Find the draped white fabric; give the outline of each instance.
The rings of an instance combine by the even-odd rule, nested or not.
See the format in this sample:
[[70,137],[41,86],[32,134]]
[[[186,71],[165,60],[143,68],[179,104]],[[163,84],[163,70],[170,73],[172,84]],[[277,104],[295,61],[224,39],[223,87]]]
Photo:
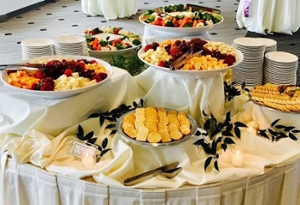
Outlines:
[[[116,68],[110,80],[97,88],[67,99],[48,100],[15,94],[8,93],[3,85],[1,89],[0,114],[1,118],[0,131],[1,163],[0,168],[0,201],[3,205],[50,204],[104,204],[179,204],[187,202],[191,204],[224,205],[239,204],[272,205],[298,202],[299,184],[300,142],[285,138],[275,142],[259,137],[245,129],[241,130],[242,137],[235,143],[246,150],[243,167],[238,168],[220,159],[219,164],[220,172],[210,168],[205,172],[203,168],[207,154],[192,143],[197,139],[192,138],[178,145],[152,148],[138,145],[124,138],[118,134],[112,135],[104,128],[110,123],[106,121],[100,127],[98,118],[87,118],[92,112],[105,112],[124,104],[130,105],[141,98],[145,99],[145,105],[171,108],[187,112],[202,126],[205,120],[202,111],[213,112],[216,119],[223,119],[228,110],[232,112],[232,120],[247,123],[256,121],[261,129],[268,128],[273,121],[280,117],[282,124],[300,127],[300,123],[296,114],[275,112],[248,102],[248,95],[241,95],[226,103],[224,97],[223,77],[221,73],[213,78],[198,79],[193,76],[179,76],[149,68],[136,77],[132,77],[123,69]],[[77,132],[78,125],[81,125],[85,132],[93,131],[99,143],[106,137],[108,140],[108,147],[113,149],[92,167],[83,167],[80,159],[71,155],[70,151]],[[160,175],[130,187],[125,187],[123,183],[124,179],[140,173],[177,160],[183,169],[174,179],[168,179]],[[11,108],[11,113],[4,108]],[[7,153],[12,157],[7,160]],[[255,194],[257,201],[253,202]]]
[[100,15],[105,17],[108,20],[113,20],[119,18],[129,17],[136,14],[137,12],[137,0],[81,0],[82,9],[83,13],[94,16]]
[[241,0],[237,11],[236,18],[237,23],[241,29],[244,27],[249,31],[263,34],[276,32],[279,33],[291,34],[299,29],[300,23],[300,12],[299,14],[300,6],[300,0],[251,0],[249,12],[249,16],[245,17],[244,13],[245,5],[245,0]]
[[[30,165],[20,164],[16,164],[12,159],[6,160],[1,160],[1,167],[0,172],[2,179],[1,184],[4,188],[1,193],[0,204],[3,205],[19,204],[24,205],[89,205],[100,204],[107,205],[112,204],[116,205],[157,204],[167,205],[176,204],[219,205],[231,204],[251,205],[273,205],[300,204],[299,197],[300,184],[299,177],[300,160],[285,166],[271,170],[264,175],[241,180],[233,182],[216,183],[211,185],[207,185],[165,190],[150,190],[126,189],[121,187],[107,186],[68,177],[60,175],[54,175],[39,169]],[[6,158],[5,153],[2,153],[1,159]]]

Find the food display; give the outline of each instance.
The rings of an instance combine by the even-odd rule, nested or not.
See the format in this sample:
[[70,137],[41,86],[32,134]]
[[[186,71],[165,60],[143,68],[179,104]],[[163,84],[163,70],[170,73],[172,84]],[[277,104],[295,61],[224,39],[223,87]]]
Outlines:
[[300,112],[300,88],[294,85],[279,85],[275,84],[267,83],[268,84],[255,86],[250,92],[250,96],[251,98],[255,103],[282,111],[287,112]]
[[174,5],[163,6],[165,7],[156,8],[152,10],[148,10],[141,15],[140,19],[143,23],[155,26],[163,27],[184,28],[195,28],[208,27],[220,23],[224,18],[219,14],[201,10],[193,11],[192,8],[182,4],[172,4]]
[[44,56],[33,58],[29,60],[21,62],[21,64],[26,64],[36,66],[38,68],[28,67],[27,68],[21,67],[10,67],[3,71],[0,76],[2,81],[10,91],[31,96],[52,99],[70,97],[89,90],[101,85],[111,77],[113,73],[113,69],[110,64],[102,60],[86,56],[64,55],[55,55],[53,56]]
[[150,145],[154,143],[160,145],[167,145],[172,144],[186,140],[195,133],[197,126],[195,122],[190,116],[183,112],[162,108],[147,107],[145,108],[137,108],[132,112],[126,113],[118,122],[118,129],[121,134],[129,139],[133,140],[142,144],[148,144]]
[[126,50],[134,48],[141,45],[141,40],[142,42],[140,35],[132,33],[132,32],[125,30],[119,27],[98,27],[94,28],[85,30],[85,40],[86,38],[88,48],[93,51],[113,51]]
[[56,91],[71,90],[93,85],[103,80],[107,77],[107,73],[106,68],[102,65],[98,64],[95,60],[90,61],[85,59],[79,59],[75,60],[67,59],[60,60],[51,60],[47,62],[40,68],[36,70],[8,70],[8,83],[13,86],[25,89],[44,91]]
[[180,58],[187,53],[191,54],[199,53],[200,55],[195,56],[191,56],[185,60],[181,67],[176,66],[176,71],[214,71],[218,70],[223,71],[236,65],[242,61],[243,56],[241,52],[226,44],[222,42],[216,42],[203,40],[199,38],[193,38],[189,40],[179,39],[173,40],[169,39],[160,43],[155,42],[148,44],[139,51],[139,57],[146,63],[150,66],[157,67],[162,70],[170,70],[171,66],[174,62],[177,63],[178,58]]

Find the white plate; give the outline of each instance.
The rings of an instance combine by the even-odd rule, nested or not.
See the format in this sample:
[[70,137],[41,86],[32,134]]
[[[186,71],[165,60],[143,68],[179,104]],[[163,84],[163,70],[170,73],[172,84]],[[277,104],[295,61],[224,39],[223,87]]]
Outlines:
[[75,35],[62,35],[54,37],[54,42],[58,44],[80,44],[85,41],[85,38],[81,36]]
[[150,29],[154,29],[159,32],[163,34],[167,34],[169,36],[182,36],[182,37],[186,36],[190,36],[200,34],[206,31],[210,30],[216,26],[222,23],[224,19],[221,15],[222,19],[220,22],[208,26],[198,27],[185,27],[181,28],[177,27],[167,27],[152,25],[144,22],[141,18],[144,15],[142,14],[139,18],[140,22],[141,22],[146,26],[150,27]]
[[281,51],[271,51],[273,52],[269,52],[265,54],[265,56],[266,58],[276,62],[289,63],[293,63],[298,61],[298,57],[295,55],[287,52]]
[[92,89],[99,86],[105,82],[111,77],[113,73],[113,69],[110,64],[104,61],[90,57],[82,56],[62,55],[60,56],[56,55],[54,56],[46,56],[34,58],[22,62],[22,63],[31,62],[34,60],[39,60],[43,61],[46,60],[59,59],[63,59],[65,58],[77,60],[78,59],[95,60],[101,65],[105,67],[107,72],[107,78],[96,84],[89,86],[72,90],[62,91],[43,91],[24,89],[13,86],[8,83],[8,76],[6,71],[1,72],[1,79],[3,82],[11,91],[16,92],[22,94],[40,97],[43,98],[53,99],[64,98],[70,97],[84,92]]
[[21,45],[25,47],[30,47],[28,48],[35,47],[33,48],[38,47],[44,48],[45,46],[49,46],[54,44],[53,40],[44,38],[32,38],[30,39],[26,39],[21,41]]
[[138,52],[138,56],[143,62],[156,69],[162,71],[174,74],[181,75],[187,75],[195,77],[196,79],[213,77],[214,76],[220,73],[228,70],[235,67],[236,66],[241,63],[243,59],[243,55],[239,50],[235,49],[234,50],[236,54],[236,60],[234,64],[225,68],[213,70],[171,70],[168,68],[155,65],[151,64],[146,61],[141,57],[142,53],[144,53],[144,49],[142,47]]

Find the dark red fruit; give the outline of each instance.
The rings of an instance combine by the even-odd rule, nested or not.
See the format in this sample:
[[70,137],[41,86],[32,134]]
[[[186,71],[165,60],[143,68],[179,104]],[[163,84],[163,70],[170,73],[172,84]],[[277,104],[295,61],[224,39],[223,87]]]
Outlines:
[[67,77],[72,76],[72,72],[73,73],[71,69],[66,69],[64,72],[64,73]]
[[153,48],[151,44],[149,44],[145,46],[144,50],[146,53],[149,49],[153,49]]

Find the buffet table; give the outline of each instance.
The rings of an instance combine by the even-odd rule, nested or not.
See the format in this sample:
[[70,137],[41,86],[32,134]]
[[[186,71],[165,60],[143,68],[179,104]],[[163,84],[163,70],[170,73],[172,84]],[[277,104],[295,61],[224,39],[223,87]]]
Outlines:
[[[243,167],[235,167],[223,159],[218,160],[220,172],[213,169],[204,171],[204,162],[207,156],[203,150],[193,144],[200,136],[195,136],[180,144],[164,147],[154,147],[142,146],[127,140],[117,133],[110,136],[110,131],[104,128],[111,122],[105,121],[103,125],[99,126],[99,118],[87,118],[92,113],[109,111],[123,104],[130,105],[142,98],[146,106],[165,107],[186,112],[196,120],[200,127],[205,120],[202,111],[214,113],[216,118],[222,119],[227,112],[232,111],[232,120],[247,123],[256,122],[261,130],[268,128],[273,121],[280,117],[282,125],[300,127],[297,114],[279,112],[248,102],[248,95],[241,95],[228,102],[224,98],[223,75],[202,79],[197,79],[193,76],[180,76],[162,72],[150,67],[136,77],[132,77],[125,71],[116,67],[111,78],[97,88],[66,99],[43,99],[10,92],[5,86],[1,85],[0,117],[0,145],[1,149],[0,178],[0,200],[2,204],[64,204],[68,205],[83,204],[212,204],[230,205],[235,204],[275,205],[280,204],[300,204],[299,189],[300,175],[300,146],[299,142],[286,138],[276,142],[260,137],[246,129],[241,130],[241,140],[236,140],[236,145],[244,148],[246,152]],[[83,167],[80,159],[73,156],[70,152],[73,142],[78,141],[76,135],[79,124],[86,133],[93,130],[100,143],[104,138],[108,138],[108,145],[112,150],[103,156],[99,162],[89,167]],[[171,180],[159,175],[130,187],[123,185],[124,179],[159,166],[174,162],[178,161],[182,171]]]
[[291,34],[299,29],[300,23],[300,16],[299,12],[300,6],[300,2],[297,0],[273,0],[269,1],[249,0],[241,0],[239,4],[238,10],[236,16],[236,21],[240,28],[244,27],[249,31],[263,34],[268,33],[274,33],[272,32],[280,33]]

